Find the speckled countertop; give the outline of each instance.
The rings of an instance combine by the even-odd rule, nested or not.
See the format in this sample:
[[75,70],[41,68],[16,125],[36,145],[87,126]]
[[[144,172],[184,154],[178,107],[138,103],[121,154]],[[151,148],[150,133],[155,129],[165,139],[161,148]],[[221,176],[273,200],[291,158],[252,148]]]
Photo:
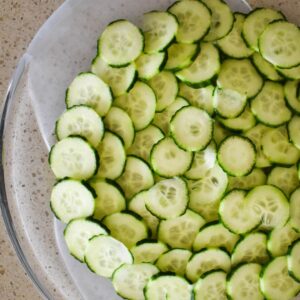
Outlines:
[[[64,0],[0,0],[0,98],[0,106],[2,104],[7,86],[10,78],[19,58],[26,49],[33,36],[38,29],[51,14]],[[21,299],[41,299],[39,294],[31,282],[18,260],[12,247],[6,232],[2,218],[0,216],[0,300]],[[249,2],[254,6],[259,6],[274,7],[283,11],[292,22],[299,23],[300,17],[300,0],[250,0]]]

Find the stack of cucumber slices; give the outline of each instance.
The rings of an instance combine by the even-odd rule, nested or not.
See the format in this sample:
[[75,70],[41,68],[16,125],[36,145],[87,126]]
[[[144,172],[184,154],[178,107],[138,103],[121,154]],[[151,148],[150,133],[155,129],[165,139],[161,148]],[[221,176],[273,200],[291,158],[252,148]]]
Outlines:
[[300,169],[298,165],[300,153],[300,30],[296,25],[289,23],[281,13],[268,8],[257,9],[246,15],[232,12],[222,0],[177,1],[166,11],[154,11],[145,13],[141,29],[127,20],[117,20],[108,25],[99,38],[97,55],[93,61],[90,71],[78,74],[66,92],[66,110],[56,122],[57,143],[53,146],[49,155],[49,163],[57,180],[51,193],[51,207],[56,217],[66,224],[64,235],[70,253],[97,274],[111,279],[117,293],[125,299],[140,300],[230,299],[257,300],[261,299],[290,300],[300,292]]

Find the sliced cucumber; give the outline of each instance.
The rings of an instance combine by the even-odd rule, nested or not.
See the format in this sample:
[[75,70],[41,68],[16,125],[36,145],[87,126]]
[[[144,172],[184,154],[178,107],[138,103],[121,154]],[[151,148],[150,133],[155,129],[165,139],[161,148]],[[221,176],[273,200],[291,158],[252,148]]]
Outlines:
[[173,139],[169,137],[166,137],[158,142],[152,149],[150,157],[151,165],[154,171],[159,175],[165,177],[169,177],[178,176],[184,174],[189,168],[191,164],[192,160],[192,154],[179,148],[175,143]]
[[134,139],[134,134],[135,136],[133,124],[130,118],[127,113],[123,110],[117,107],[112,107],[109,111],[104,120],[105,128],[109,130],[117,135],[121,138],[124,143],[124,145],[125,149],[129,148],[132,144]]
[[138,219],[135,215],[123,212],[118,212],[108,216],[103,219],[103,223],[110,231],[111,236],[112,236],[121,242],[129,249],[135,245],[138,242],[148,237],[148,232],[147,227],[144,222],[140,219]]
[[231,30],[226,36],[221,39],[217,40],[217,45],[225,55],[226,55],[233,58],[244,58],[248,57],[252,55],[253,51],[247,47],[247,45],[241,35],[245,19],[244,15],[239,13],[235,13],[234,16],[235,20],[233,26]]
[[300,30],[296,25],[283,20],[278,20],[269,24],[259,38],[259,50],[262,56],[268,61],[274,65],[283,68],[289,68],[298,66],[300,63]]
[[287,81],[284,87],[284,90],[285,98],[289,107],[297,114],[300,114],[300,101],[298,100],[297,93],[298,88],[299,80],[295,80],[297,81]]
[[121,177],[118,178],[117,182],[123,190],[127,199],[129,199],[139,192],[146,189],[150,188],[154,183],[153,176],[151,170],[147,164],[142,160],[136,157],[132,156],[127,156],[127,159],[124,171]]
[[126,20],[118,20],[111,23],[106,27],[101,36],[99,40],[98,47],[98,52],[101,58],[108,64],[115,67],[119,67],[128,65],[132,62],[140,55],[143,50],[144,46],[144,39],[143,35],[139,29],[135,25],[130,22]]
[[119,107],[123,109],[127,112],[131,119],[136,130],[141,130],[148,126],[152,120],[154,116],[156,104],[156,98],[154,93],[152,89],[145,82],[137,81],[132,88],[129,93],[119,97],[114,100],[114,105]]
[[193,250],[196,252],[205,248],[220,248],[224,247],[228,252],[232,252],[235,245],[239,239],[238,235],[231,232],[225,227],[220,223],[216,223],[212,224],[209,224],[202,228],[194,240],[193,246]]
[[288,268],[290,275],[294,278],[299,282],[300,280],[300,240],[296,240],[290,248],[289,254],[288,257]]
[[260,75],[259,75],[249,59],[244,59],[240,60],[234,59],[226,59],[222,64],[220,72],[218,76],[217,82],[218,86],[222,88],[226,88],[234,90],[242,94],[246,94],[248,98],[251,98],[258,94],[261,89],[263,85],[263,81]]
[[181,82],[180,86],[179,95],[183,97],[188,100],[188,101],[191,105],[199,108],[204,110],[210,115],[212,115],[214,111],[213,100],[213,93],[214,87],[211,85],[205,87],[199,88],[194,88],[187,85]]
[[228,184],[228,179],[226,174],[217,163],[213,168],[208,171],[203,178],[195,181],[189,180],[188,185],[190,196],[189,208],[190,208],[204,217],[207,222],[213,221],[218,219],[218,212],[220,200],[225,192]]
[[300,232],[300,188],[297,188],[292,194],[290,198],[290,223],[293,228],[298,232]]
[[248,300],[264,300],[264,297],[260,289],[260,273],[262,268],[261,265],[253,263],[249,263],[241,266],[234,270],[227,281],[227,293],[230,297],[230,299],[237,300],[243,299]]
[[[167,70],[172,71],[178,71],[191,65],[191,64],[199,53],[199,47],[195,44],[194,44],[173,43],[167,50],[167,54],[168,58],[166,64],[164,68]],[[199,3],[201,2],[197,2],[195,3]]]
[[132,86],[135,80],[136,76],[136,68],[133,62],[127,66],[119,68],[110,67],[99,55],[94,58],[91,68],[91,71],[103,80],[106,84],[110,86],[111,89],[114,96],[117,97],[127,92]]
[[286,127],[282,126],[277,128],[271,129],[264,133],[261,141],[262,145],[263,152],[267,158],[270,162],[279,164],[284,165],[290,165],[294,164],[298,161],[300,156],[299,151],[293,144],[289,143],[288,138]]
[[195,283],[199,278],[201,276],[205,273],[214,270],[218,270],[220,269],[226,272],[229,272],[231,267],[230,256],[224,251],[220,249],[214,248],[210,248],[197,253],[193,255],[187,265],[186,271],[186,275],[189,280]]
[[213,271],[211,272],[210,272],[206,275],[200,278],[199,279],[194,286],[193,292],[194,294],[194,299],[197,300],[207,300],[212,299],[225,300],[227,299],[226,292],[226,273],[222,271]]
[[124,263],[131,264],[133,260],[132,256],[127,248],[119,241],[109,236],[102,235],[98,235],[89,240],[87,248],[85,252],[85,261],[89,268],[98,275],[103,276],[108,278],[112,277],[114,271],[118,268]]
[[95,207],[93,217],[98,220],[102,220],[104,217],[112,214],[118,212],[125,210],[126,206],[126,202],[124,196],[118,187],[110,183],[103,180],[96,179],[92,179],[89,183],[95,191],[97,196],[95,200]]
[[99,163],[99,158],[95,149],[90,146],[86,141],[79,137],[68,137],[56,143],[51,149],[49,156],[49,163],[52,170],[57,179],[62,179],[67,177],[80,180],[85,180],[90,178],[97,172]]
[[218,147],[220,144],[224,139],[232,134],[232,132],[223,126],[219,121],[215,120],[214,125],[213,138],[217,145]]
[[299,80],[300,78],[300,66],[298,66],[296,67],[287,69],[279,68],[277,66],[277,71],[286,78],[292,80]]
[[288,125],[288,132],[289,138],[294,145],[300,150],[300,116],[293,116],[293,117],[290,121]]
[[178,22],[175,16],[167,12],[154,11],[144,14],[143,23],[143,28],[145,40],[145,49],[144,49],[146,53],[154,53],[162,51],[166,48],[175,37],[178,29]]
[[166,179],[159,182],[154,185],[149,191],[149,196],[145,200],[146,208],[154,215],[161,219],[168,219],[177,217],[183,214],[186,210],[189,201],[188,194],[187,185],[183,180],[178,177],[175,177],[171,179]]
[[188,250],[184,249],[173,249],[166,252],[160,256],[156,263],[156,265],[160,270],[162,272],[169,272],[174,273],[179,276],[184,276],[186,268],[186,266],[189,260],[192,255],[192,252]]
[[161,221],[158,230],[158,238],[162,241],[170,246],[170,247],[175,248],[186,249],[191,250],[194,240],[201,227],[205,224],[205,220],[198,214],[188,209],[185,214],[181,216],[172,219],[166,220]]
[[144,295],[143,292],[144,288],[151,277],[160,272],[154,265],[147,263],[142,263],[140,264],[124,264],[113,273],[112,281],[114,288],[119,295],[125,299],[137,300],[144,299]]
[[210,30],[203,40],[208,41],[214,41],[219,39],[225,36],[229,33],[232,28],[234,20],[234,17],[228,5],[224,2],[220,0],[203,0],[204,4],[206,4],[212,13],[212,18]]
[[245,200],[249,205],[250,210],[256,215],[252,218],[258,218],[260,221],[260,229],[265,230],[271,230],[276,227],[278,228],[282,227],[287,223],[289,216],[289,204],[287,199],[283,192],[274,186],[268,185],[264,185],[253,188],[248,194]]
[[101,158],[101,162],[100,166],[96,175],[98,177],[107,178],[112,180],[118,178],[122,174],[125,167],[126,159],[126,155],[123,144],[120,138],[114,134],[107,131],[106,132],[103,139],[97,150],[100,158]]
[[213,44],[209,43],[200,43],[200,52],[193,63],[188,67],[184,69],[177,72],[176,75],[182,82],[186,83],[191,86],[196,87],[201,87],[209,85],[212,79],[216,76],[220,69],[220,62],[219,53],[217,49]]
[[260,122],[268,126],[279,126],[287,122],[291,119],[292,115],[291,111],[287,107],[285,103],[284,96],[283,88],[281,84],[272,82],[271,81],[267,81],[260,92],[251,102],[251,109],[253,113]]
[[187,106],[189,107],[184,107],[177,111],[171,120],[170,125],[170,132],[176,143],[181,148],[188,151],[196,151],[203,150],[210,142],[212,138],[213,122],[209,115],[205,111],[195,107]]
[[104,132],[104,128],[102,120],[96,112],[91,108],[87,106],[79,105],[81,106],[75,106],[69,109],[62,114],[56,123],[56,129],[55,127],[56,135],[57,139],[60,140],[70,136],[75,135],[80,136],[86,139],[93,147],[97,147],[102,139]]
[[178,93],[178,84],[176,78],[173,73],[167,71],[163,71],[150,79],[149,83],[151,87],[154,91],[157,98],[156,109],[156,111],[162,111],[174,101]]
[[167,251],[168,251],[168,247],[164,244],[162,242],[158,242],[150,240],[144,240],[146,241],[141,241],[135,246],[130,249],[130,251],[132,254],[134,259],[134,263],[136,264],[141,263],[151,263],[153,264],[161,255]]
[[211,13],[209,9],[202,2],[198,1],[186,0],[188,1],[177,1],[167,10],[177,17],[179,24],[178,30],[176,36],[177,41],[183,43],[193,43],[203,38],[210,28],[211,22]]
[[265,267],[261,275],[260,284],[261,289],[264,295],[267,299],[278,300],[289,299],[293,299],[297,294],[300,290],[300,284],[295,281],[288,273],[287,258],[286,256],[282,256],[274,259]]
[[267,237],[265,233],[259,232],[255,232],[247,235],[238,242],[235,247],[232,253],[231,260],[233,266],[236,266],[242,263],[252,263],[265,264],[269,259],[269,255],[267,249]]
[[69,222],[64,231],[64,235],[65,241],[70,252],[75,258],[84,263],[84,255],[90,239],[94,236],[102,234],[107,236],[107,232],[100,224],[88,219],[80,218],[81,219],[76,219]]

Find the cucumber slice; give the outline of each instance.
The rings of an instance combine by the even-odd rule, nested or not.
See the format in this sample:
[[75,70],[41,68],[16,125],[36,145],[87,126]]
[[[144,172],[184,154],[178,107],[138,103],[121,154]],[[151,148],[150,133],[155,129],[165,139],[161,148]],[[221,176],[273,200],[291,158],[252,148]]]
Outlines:
[[153,120],[153,124],[157,126],[167,135],[169,131],[170,122],[174,114],[180,109],[185,106],[188,106],[189,104],[185,99],[181,97],[177,97],[174,102],[167,107],[164,111],[156,113]]
[[252,55],[253,54],[253,50],[249,49],[247,45],[241,35],[245,19],[244,15],[239,13],[235,13],[234,16],[235,20],[233,26],[231,30],[226,36],[221,39],[217,40],[217,45],[225,55],[226,55],[233,58],[246,58]]
[[297,96],[297,92],[299,81],[300,80],[295,80],[297,81],[287,81],[284,87],[284,93],[287,104],[296,114],[300,114],[300,101],[299,101]]
[[163,71],[150,79],[149,83],[151,87],[154,91],[157,98],[156,109],[156,111],[162,111],[174,101],[178,93],[178,84],[176,78],[173,73],[167,71]]
[[92,73],[81,73],[74,79],[68,88],[66,94],[66,103],[67,109],[77,105],[86,105],[91,107],[101,116],[105,116],[109,110],[111,106],[112,102],[112,95],[109,86],[103,81],[99,77]]
[[77,180],[65,179],[55,184],[52,190],[50,198],[50,206],[52,210],[56,217],[64,223],[68,223],[72,220],[78,218],[83,218],[91,216],[93,213],[95,205],[95,200],[93,194],[87,187]]
[[263,152],[267,158],[270,162],[275,163],[282,165],[291,165],[296,163],[299,159],[299,152],[297,148],[292,145],[294,144],[289,143],[288,138],[286,127],[280,127],[268,130],[263,136],[261,141],[262,147]]
[[276,227],[279,228],[283,227],[287,223],[289,216],[289,203],[286,197],[283,192],[274,186],[268,185],[264,185],[253,188],[248,194],[245,200],[249,205],[250,210],[257,216],[252,218],[260,218],[260,229],[265,230],[271,230]]
[[51,149],[49,156],[49,163],[52,170],[57,179],[62,179],[67,177],[80,180],[84,180],[88,179],[94,175],[97,171],[99,163],[99,158],[96,151],[85,141],[79,137],[68,137],[56,143]]
[[265,155],[262,150],[262,137],[270,128],[262,124],[257,124],[256,126],[247,131],[246,131],[244,135],[248,138],[255,144],[256,150],[256,162],[255,164],[257,168],[263,168],[271,166],[271,164],[267,157]]
[[290,275],[294,278],[299,282],[300,280],[300,240],[296,240],[290,248],[288,256],[288,268]]
[[139,78],[146,80],[148,80],[160,72],[161,69],[165,62],[166,58],[166,54],[163,52],[159,53],[147,54],[144,53],[139,56],[135,62]]
[[187,265],[186,271],[186,275],[189,280],[195,283],[199,278],[201,276],[205,273],[214,270],[222,270],[229,273],[231,266],[230,257],[225,251],[215,248],[204,250],[193,255]]
[[56,123],[56,127],[55,130],[57,139],[61,140],[67,137],[74,135],[80,136],[86,139],[93,147],[97,147],[101,141],[103,137],[104,133],[104,128],[102,120],[96,112],[92,108],[85,106],[81,105],[79,106],[75,106],[69,109],[62,114]]
[[194,88],[187,85],[183,83],[180,83],[180,86],[179,95],[185,98],[191,105],[199,108],[204,110],[210,115],[212,115],[214,111],[213,100],[213,93],[214,87],[211,85],[205,87],[199,88]]
[[205,300],[212,299],[225,300],[227,299],[226,292],[226,273],[222,271],[213,271],[208,274],[200,278],[196,283],[193,290],[195,300]]
[[64,231],[64,237],[69,251],[71,255],[72,255],[77,259],[82,262],[84,262],[84,255],[90,239],[94,236],[102,234],[103,235],[107,235],[107,231],[103,228],[102,228],[100,224],[88,219],[80,218],[81,219],[76,219],[69,222]]
[[281,81],[284,79],[283,78],[278,72],[274,66],[263,58],[260,54],[256,52],[256,53],[253,54],[252,59],[253,62],[255,66],[262,75],[267,79],[273,81]]
[[263,32],[268,24],[276,20],[285,19],[282,13],[270,8],[257,8],[252,11],[246,18],[243,28],[243,36],[249,47],[256,51],[259,51],[258,46],[258,40],[260,36]]
[[268,239],[267,247],[272,256],[275,257],[285,255],[287,254],[289,246],[296,240],[300,238],[300,233],[298,233],[291,227],[290,223],[287,223],[284,227],[280,228],[276,228],[273,230],[271,232]]
[[226,195],[222,200],[220,204],[219,210],[219,214],[221,221],[228,229],[234,233],[239,234],[244,234],[250,232],[260,224],[261,220],[260,216],[253,211],[249,201],[246,201],[246,191],[240,190],[233,190]]
[[102,235],[98,235],[90,239],[85,253],[85,261],[88,267],[94,272],[98,275],[103,276],[108,278],[112,277],[114,271],[118,268],[124,263],[131,264],[133,260],[131,255],[128,249],[119,241],[109,236]]
[[189,179],[193,179],[194,180],[199,179],[205,177],[206,173],[214,167],[216,160],[216,145],[214,141],[212,141],[205,149],[194,153],[193,160],[191,166],[187,172],[185,172],[184,176]]
[[250,173],[254,167],[256,158],[256,154],[255,147],[251,141],[247,138],[235,135],[236,136],[231,136],[222,141],[218,149],[217,158],[220,165],[229,175],[234,176],[244,176]]
[[292,227],[298,232],[300,232],[300,188],[297,188],[292,194],[290,198],[290,221],[289,221]]
[[177,17],[179,24],[178,30],[176,36],[176,41],[183,43],[193,43],[201,39],[207,33],[210,28],[211,22],[211,13],[207,7],[202,2],[196,1],[189,0],[185,1],[179,1],[175,3],[167,10]]
[[121,177],[117,178],[117,183],[120,185],[124,192],[127,199],[131,198],[136,194],[141,191],[150,188],[154,183],[153,176],[151,170],[147,164],[142,160],[136,157],[132,156],[127,156],[127,159],[124,171]]
[[204,5],[205,3],[212,13],[212,18],[210,30],[203,40],[208,41],[214,41],[219,39],[225,36],[229,33],[232,28],[234,20],[234,17],[229,7],[225,2],[218,0],[203,0]]
[[283,191],[288,198],[292,192],[298,187],[300,183],[299,181],[297,168],[294,164],[294,166],[288,167],[274,167],[269,174],[268,177],[267,183],[271,185],[273,185],[277,187]]
[[247,99],[246,95],[243,95],[233,90],[229,89],[223,89],[216,87],[214,91],[213,97],[214,107],[218,115],[219,115],[224,118],[235,118],[239,116],[245,109],[247,103]]
[[162,272],[170,272],[183,277],[185,273],[187,263],[192,255],[192,252],[188,250],[184,249],[173,249],[166,252],[160,256],[156,263],[156,265],[160,270]]
[[234,90],[242,94],[246,94],[248,98],[252,98],[259,93],[263,85],[263,81],[260,75],[259,75],[249,59],[243,59],[239,60],[235,59],[227,59],[223,62],[217,81],[217,85],[222,88],[226,88]]
[[205,224],[205,220],[199,215],[191,210],[187,210],[185,214],[181,216],[172,219],[166,220],[161,221],[158,230],[158,238],[162,241],[170,246],[170,247],[175,248],[186,249],[191,250],[194,240],[201,227]]
[[189,208],[190,208],[204,217],[207,222],[213,221],[218,219],[218,212],[220,200],[225,192],[228,184],[228,179],[226,174],[217,163],[213,168],[208,171],[203,178],[195,181],[189,180],[188,185],[190,196]]
[[177,146],[172,138],[166,137],[158,142],[152,149],[150,156],[151,165],[153,170],[159,175],[165,177],[172,177],[181,175],[185,173],[189,168],[191,164],[192,160],[192,153],[185,151],[181,149]]
[[249,190],[257,186],[258,186],[266,184],[267,180],[267,176],[266,175],[262,169],[254,168],[248,175],[240,177],[235,177],[229,176],[228,179],[228,191],[235,189]]
[[89,183],[95,191],[97,196],[95,200],[95,207],[93,217],[98,220],[102,220],[104,217],[112,214],[118,212],[125,210],[126,206],[126,202],[124,196],[118,187],[110,183],[103,180],[96,179],[92,179]]
[[270,82],[272,81],[267,81],[260,92],[251,102],[251,108],[252,112],[260,122],[268,126],[279,126],[287,122],[291,119],[292,115],[291,111],[287,107],[284,98],[284,94],[282,85],[278,83]]
[[121,242],[129,249],[135,245],[138,242],[148,237],[148,232],[147,227],[144,222],[136,217],[135,215],[123,212],[118,212],[108,216],[103,219],[103,223],[110,231],[111,236],[115,238]]
[[293,299],[297,294],[300,290],[300,284],[295,281],[288,273],[287,258],[286,256],[282,256],[274,259],[265,267],[261,275],[260,284],[261,289],[264,295],[267,299],[278,300],[289,299]]
[[170,132],[176,143],[181,148],[188,151],[198,151],[204,149],[210,142],[212,138],[213,122],[210,117],[205,111],[195,107],[188,106],[182,108],[172,117],[170,125]]
[[184,69],[177,72],[176,75],[182,82],[186,83],[191,86],[196,87],[203,87],[209,85],[210,83],[220,70],[220,62],[219,53],[217,49],[213,44],[209,43],[200,43],[200,52],[193,63],[188,67]]
[[128,204],[128,208],[129,210],[134,212],[143,218],[143,219],[151,231],[152,235],[151,234],[152,238],[156,238],[158,223],[159,225],[159,219],[150,213],[145,204],[147,198],[148,200],[149,196],[149,190],[147,190],[141,192],[137,194],[132,198]]
[[175,37],[178,29],[178,22],[175,16],[167,12],[154,11],[144,14],[143,23],[143,28],[145,40],[145,47],[144,51],[147,53],[154,53],[162,51],[168,46]]
[[250,263],[240,266],[232,272],[227,282],[227,293],[230,297],[230,299],[237,300],[241,299],[250,300],[254,299],[257,300],[262,300],[265,298],[261,292],[260,287],[260,273],[262,268],[260,264]]
[[232,252],[235,245],[239,239],[238,235],[231,232],[225,227],[220,222],[215,224],[209,224],[202,228],[194,240],[193,247],[194,252],[200,251],[205,248],[225,248],[228,252]]
[[264,31],[259,38],[259,50],[262,56],[268,61],[274,65],[283,68],[289,68],[298,66],[300,63],[300,31],[298,27],[294,24],[282,20],[278,20],[268,25]]
[[286,78],[292,80],[299,80],[300,78],[300,66],[297,66],[297,67],[286,69],[278,68],[277,66],[277,71]]
[[127,153],[133,155],[137,156],[148,162],[150,161],[150,154],[151,150],[154,145],[155,144],[164,137],[164,135],[160,129],[155,126],[151,125],[149,125],[149,126],[142,130],[137,132],[135,136],[134,142],[131,147],[127,150]]
[[236,266],[242,263],[252,263],[265,264],[269,259],[269,255],[267,249],[267,235],[261,232],[256,232],[247,235],[240,240],[239,240],[234,249],[232,253],[231,260],[233,266]]
[[[198,45],[194,44],[173,43],[167,50],[167,54],[168,58],[166,64],[164,68],[167,70],[175,72],[187,67],[191,65],[191,64],[199,53],[199,49]],[[201,2],[197,2],[195,3],[199,3]]]
[[133,124],[130,118],[126,112],[120,108],[116,107],[112,107],[109,111],[104,120],[105,128],[109,130],[114,133],[121,138],[124,143],[125,150],[126,149],[127,149],[132,145],[134,138],[135,133],[134,130]]
[[161,255],[167,251],[168,251],[168,247],[164,244],[162,242],[158,242],[150,240],[144,240],[146,241],[141,241],[135,246],[130,249],[130,251],[132,254],[134,259],[134,263],[136,264],[143,263],[151,263],[153,264]]
[[136,68],[133,62],[125,67],[115,68],[110,66],[100,58],[102,57],[98,55],[94,59],[92,63],[91,69],[92,73],[96,74],[100,78],[108,85],[109,85],[115,98],[127,92],[132,86],[135,80],[136,76]]
[[300,132],[300,116],[293,116],[293,117],[288,124],[288,132],[289,138],[294,145],[300,150]]
[[120,138],[114,134],[107,131],[106,132],[103,139],[97,150],[99,155],[101,158],[101,162],[100,166],[96,175],[98,177],[111,179],[112,180],[118,178],[122,174],[125,167],[126,159],[126,155],[123,144]]
[[124,264],[113,273],[112,282],[115,290],[119,295],[125,299],[137,300],[144,299],[144,295],[143,292],[144,288],[151,277],[159,272],[159,271],[154,265],[146,263],[142,263],[140,264]]
[[151,278],[148,282],[144,290],[145,300],[162,299],[171,299],[190,300],[192,296],[191,293],[192,288],[190,284],[183,278],[178,276],[172,275],[162,275],[158,274]]
[[114,105],[119,107],[123,109],[127,112],[131,119],[136,130],[140,130],[143,129],[149,125],[153,118],[155,113],[156,101],[155,95],[153,90],[145,82],[137,81],[129,93],[119,97],[114,100]]
[[156,216],[160,219],[168,219],[177,217],[184,214],[186,210],[189,201],[188,196],[188,192],[186,184],[183,180],[177,177],[170,179],[166,179],[159,182],[154,185],[149,191],[149,196],[145,200],[146,207],[152,214]]
[[108,64],[115,67],[120,67],[128,65],[132,62],[140,55],[143,50],[144,46],[144,40],[143,36],[141,32],[135,25],[130,22],[126,20],[118,20],[111,23],[106,27],[101,36],[99,40],[98,47],[98,52],[101,58]]
[[219,121],[215,120],[214,124],[213,137],[213,138],[216,143],[218,147],[222,141],[227,137],[233,134],[232,133],[232,132],[223,126]]

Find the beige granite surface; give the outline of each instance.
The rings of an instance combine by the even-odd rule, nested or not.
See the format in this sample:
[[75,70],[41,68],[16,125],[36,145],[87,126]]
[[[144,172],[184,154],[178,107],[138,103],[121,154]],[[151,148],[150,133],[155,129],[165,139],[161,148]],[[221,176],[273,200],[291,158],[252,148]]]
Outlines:
[[[64,1],[62,0],[0,0],[0,105],[2,103],[8,83],[17,62],[35,33],[52,12]],[[30,300],[40,299],[40,295],[33,286],[19,262],[7,236],[2,218],[0,216],[0,300],[21,299],[32,299]],[[291,21],[300,24],[300,0],[251,0],[250,3],[255,6],[263,6],[274,7],[283,11]]]

